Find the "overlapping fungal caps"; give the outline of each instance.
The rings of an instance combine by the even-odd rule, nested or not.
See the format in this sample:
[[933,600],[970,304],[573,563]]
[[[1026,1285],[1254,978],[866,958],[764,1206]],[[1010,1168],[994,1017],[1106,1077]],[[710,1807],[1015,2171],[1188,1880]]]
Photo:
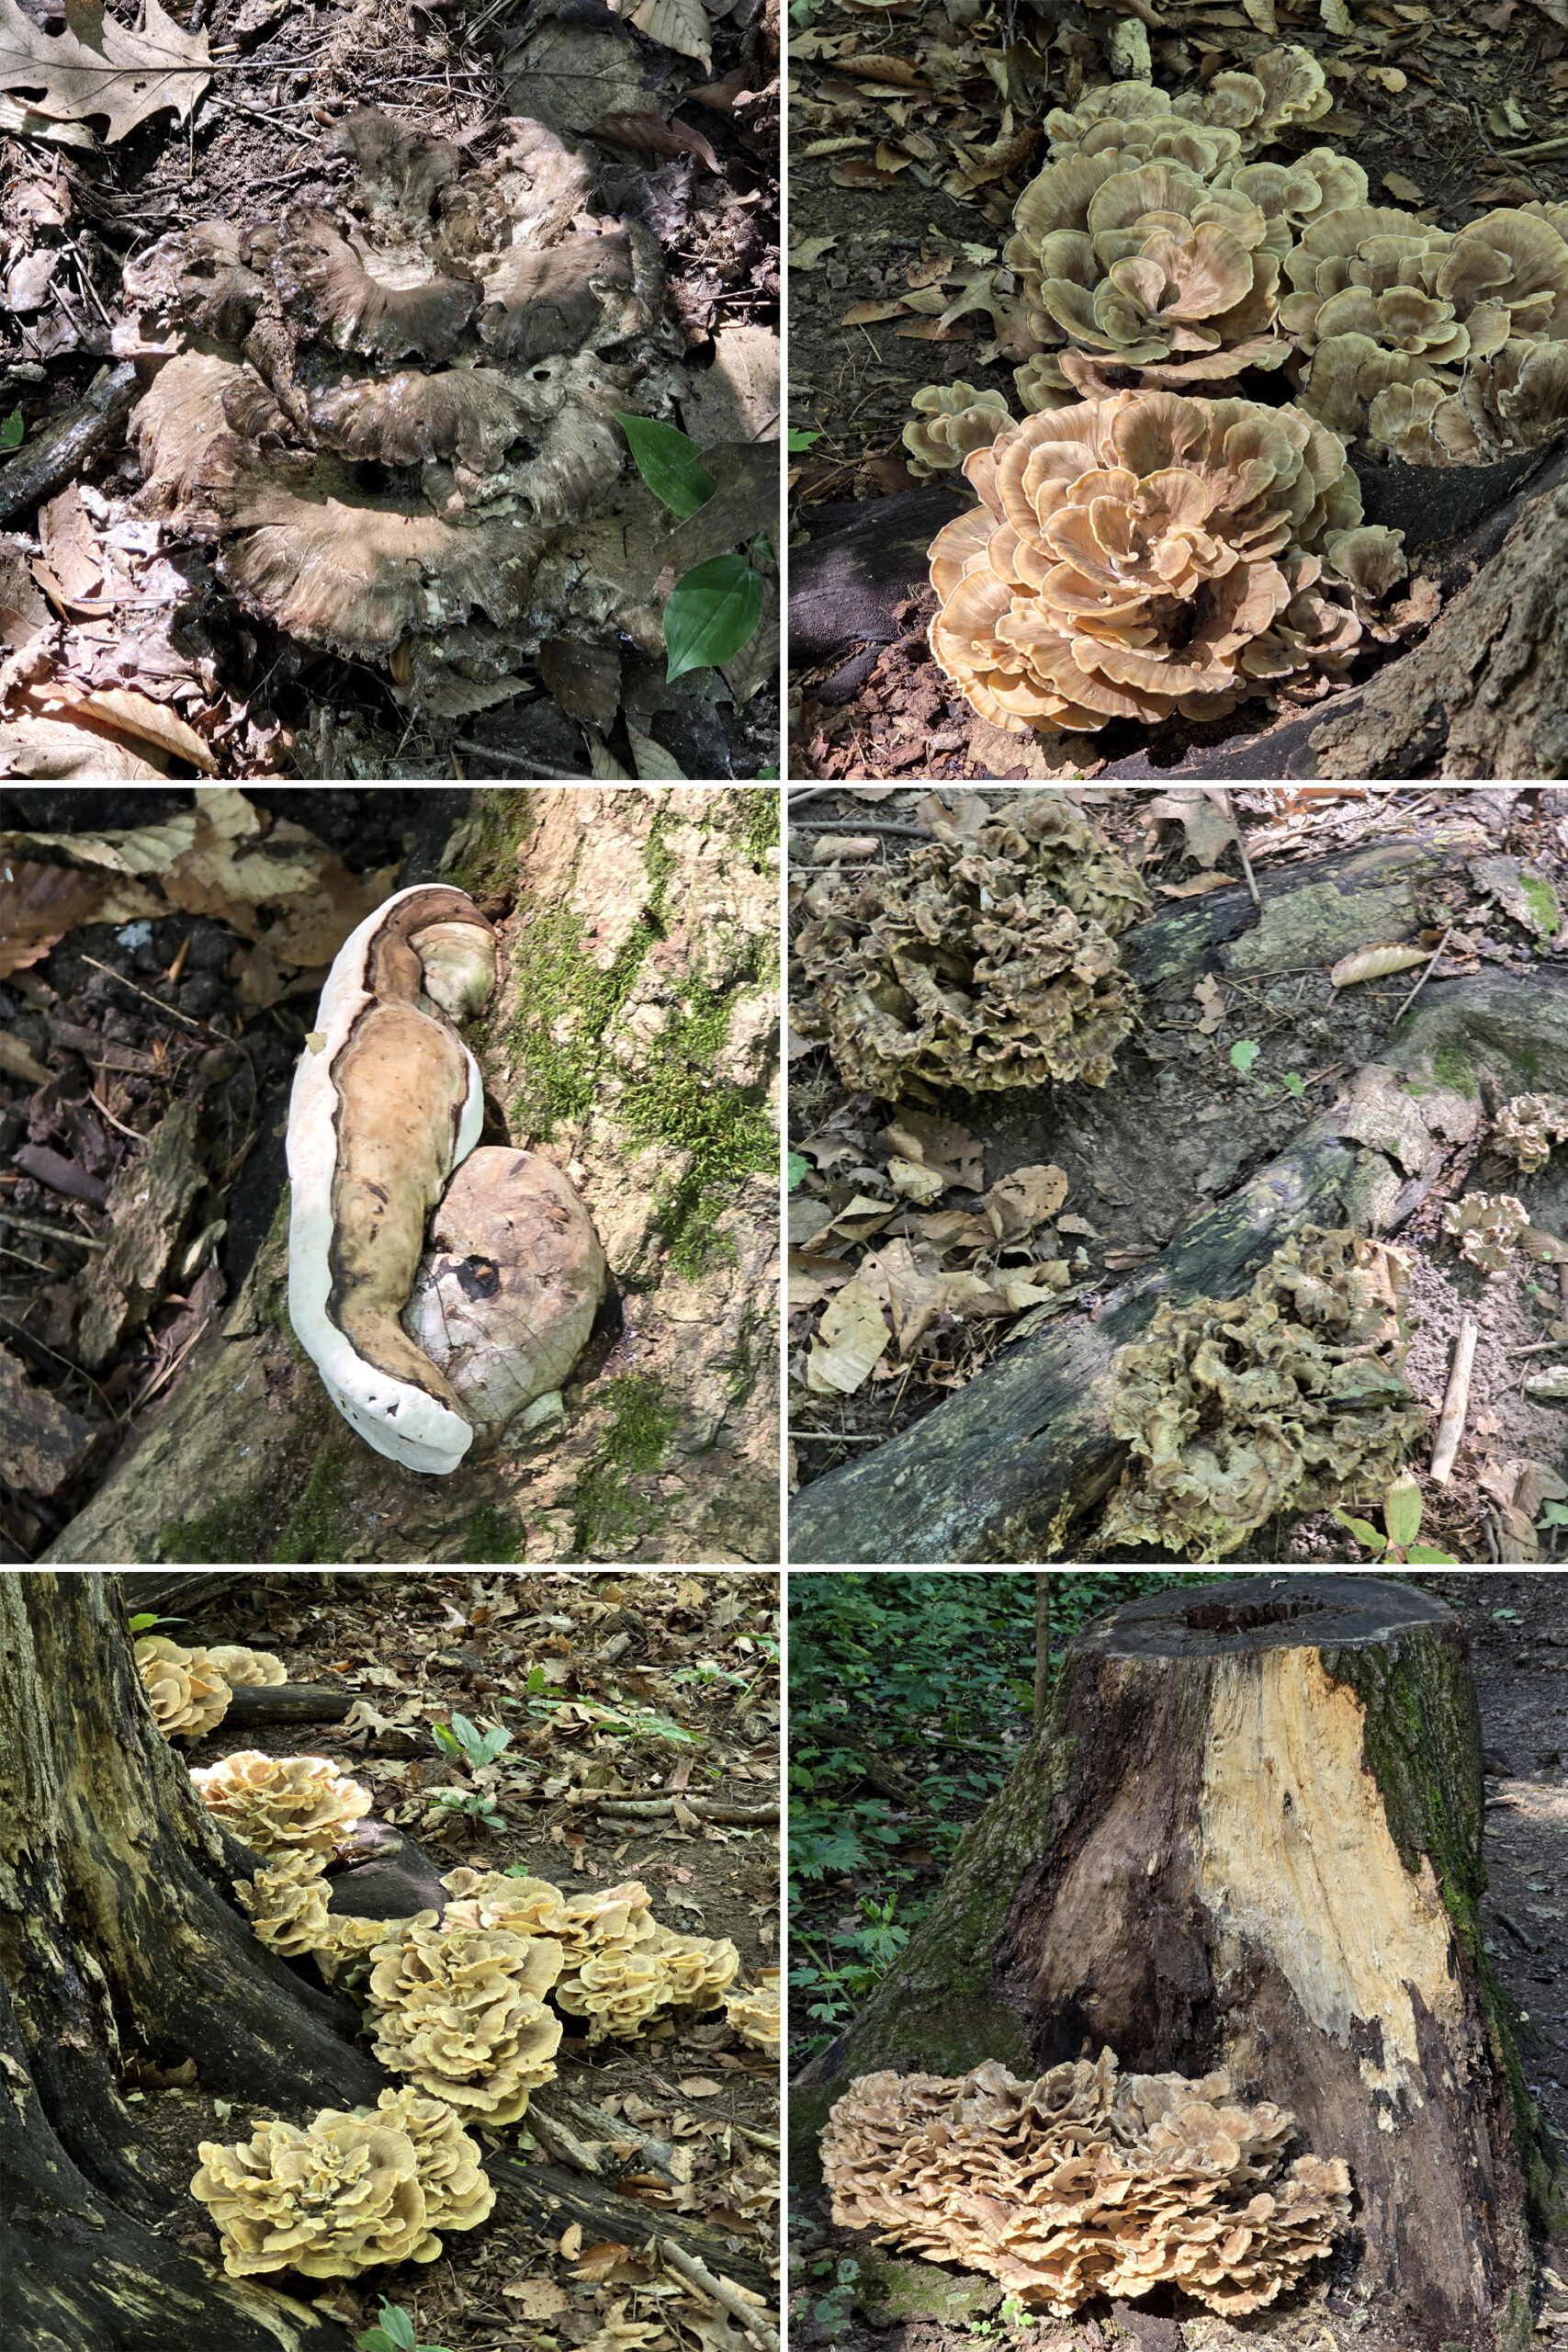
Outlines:
[[1109,2048],[1096,2064],[1080,2059],[1025,2084],[991,2061],[958,2081],[884,2072],[858,2078],[832,2109],[821,2153],[836,2223],[877,2230],[881,2243],[989,2274],[1022,2302],[1066,2317],[1095,2295],[1137,2300],[1162,2286],[1179,2289],[1213,2311],[1235,2315],[1261,2308],[1296,2282],[1349,2221],[1351,2177],[1343,2160],[1306,2155],[1281,2168],[1296,2118],[1272,2104],[1237,2101],[1230,2076],[1122,2075]]
[[275,220],[243,226],[212,221],[160,239],[125,272],[131,317],[115,332],[117,351],[164,361],[129,428],[145,476],[140,507],[175,534],[214,547],[219,576],[249,608],[305,642],[390,665],[395,680],[436,683],[417,651],[439,639],[457,707],[479,707],[459,674],[471,626],[483,667],[495,668],[497,629],[521,648],[562,616],[534,610],[539,565],[563,527],[607,507],[626,456],[613,412],[662,397],[657,372],[671,346],[656,244],[638,226],[592,217],[592,170],[583,153],[537,123],[513,119],[494,160],[465,170],[459,152],[368,109],[345,119],[326,143],[355,164],[354,185],[340,207],[296,206]]
[[559,1975],[563,1953],[558,1940],[515,1935],[504,1929],[436,1927],[426,1913],[410,1922],[391,1923],[391,1934],[375,1949],[368,1989],[378,2060],[391,2071],[408,2075],[417,2089],[446,2100],[463,2116],[498,2128],[524,2114],[531,2091],[555,2077],[554,2056],[564,2029],[542,1999]]
[[1014,805],[969,833],[938,821],[932,844],[918,846],[902,868],[856,875],[823,917],[803,928],[795,943],[801,985],[792,1002],[792,1020],[802,1036],[827,1038],[844,1081],[890,1101],[933,1085],[977,1092],[1076,1078],[1102,1086],[1135,1016],[1136,994],[1120,969],[1114,935],[1148,908],[1141,880],[1079,817],[1055,797],[1036,796]]
[[781,2006],[779,1971],[761,1971],[757,1985],[726,1993],[724,1999],[728,2023],[740,2041],[775,2058],[781,2046]]
[[276,1687],[287,1683],[287,1670],[280,1659],[270,1654],[259,1652],[241,1645],[220,1645],[208,1647],[206,1657],[231,1687]]
[[1568,206],[1499,208],[1455,233],[1419,220],[1404,210],[1360,203],[1328,211],[1305,226],[1285,266],[1293,292],[1280,304],[1280,321],[1310,362],[1301,402],[1335,431],[1420,465],[1477,463],[1552,439],[1568,426]]
[[964,381],[950,385],[921,388],[912,395],[911,404],[917,412],[916,419],[904,427],[902,436],[911,474],[920,481],[958,467],[972,450],[990,447],[998,433],[1010,421],[1005,396],[995,390],[981,391]]
[[1426,1431],[1426,1412],[1403,1376],[1406,1343],[1401,1317],[1408,1263],[1398,1250],[1344,1230],[1308,1226],[1273,1254],[1241,1299],[1162,1301],[1145,1339],[1125,1351],[1109,1424],[1133,1455],[1109,1501],[1099,1539],[1104,1547],[1148,1543],[1198,1560],[1224,1557],[1276,1511],[1368,1501],[1382,1494]]
[[303,1847],[285,1851],[248,1881],[232,1881],[234,1894],[258,1940],[287,1957],[299,1957],[318,1952],[331,1937],[333,1924],[328,1917],[329,1886],[324,1875],[324,1854]]
[[1568,1097],[1540,1093],[1527,1093],[1510,1099],[1498,1114],[1492,1136],[1493,1148],[1514,1161],[1524,1174],[1538,1173],[1546,1164],[1553,1143],[1568,1142]]
[[1177,712],[1195,720],[1221,717],[1249,695],[1342,674],[1371,620],[1368,584],[1404,574],[1399,534],[1361,524],[1360,492],[1342,441],[1293,405],[1125,392],[1006,425],[990,449],[968,456],[963,469],[982,503],[943,527],[931,548],[931,577],[940,601],[930,639],[938,663],[981,716],[1013,731],[1098,729],[1118,717],[1156,725]]
[[191,1774],[193,1787],[221,1826],[260,1856],[270,1857],[299,1850],[323,1857],[330,1855],[353,1824],[371,1810],[371,1794],[323,1757],[275,1758],[260,1751],[241,1750]]
[[334,961],[320,1002],[315,1031],[297,1068],[289,1106],[287,1151],[290,1185],[289,1318],[337,1409],[377,1452],[423,1473],[444,1476],[457,1467],[475,1432],[450,1385],[401,1325],[424,1247],[426,1223],[454,1172],[477,1144],[483,1119],[481,1074],[454,1026],[486,1002],[494,980],[494,931],[463,893],[443,886],[418,886],[391,897],[351,934]]
[[1468,1191],[1459,1202],[1449,1202],[1443,1212],[1443,1231],[1458,1241],[1461,1257],[1487,1274],[1501,1273],[1508,1268],[1513,1250],[1529,1227],[1529,1215],[1516,1196]]
[[133,1645],[133,1657],[154,1717],[166,1737],[199,1738],[220,1723],[230,1703],[231,1685],[206,1648],[186,1649],[167,1638],[154,1635],[139,1638]]
[[668,2006],[717,2007],[724,1990],[739,1971],[739,1954],[731,1940],[682,1936],[660,1926],[652,1917],[649,1893],[640,1882],[629,1882],[568,1905],[560,1932],[564,1967],[554,1990],[558,2006],[567,2014],[590,2019],[590,2043],[610,2037],[635,2038],[656,2011]]

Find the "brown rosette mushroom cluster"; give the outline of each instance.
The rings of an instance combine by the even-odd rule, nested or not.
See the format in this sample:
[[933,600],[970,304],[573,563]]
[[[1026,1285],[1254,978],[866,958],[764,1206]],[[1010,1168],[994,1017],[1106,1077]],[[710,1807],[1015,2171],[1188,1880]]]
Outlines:
[[739,1988],[723,1996],[729,2026],[741,2041],[776,2059],[781,2046],[781,2004],[779,1971],[761,1971],[756,1986]]
[[191,1774],[193,1786],[222,1827],[264,1857],[300,1849],[323,1856],[330,1855],[353,1823],[370,1811],[371,1795],[325,1757],[275,1758],[259,1751],[242,1750]]
[[562,2027],[543,2002],[561,1970],[561,1945],[555,1940],[520,1936],[503,1930],[437,1927],[428,1913],[406,1923],[391,1923],[393,1932],[375,1949],[368,1989],[375,2027],[374,2052],[381,2064],[465,2114],[497,2128],[523,2115],[531,2091],[553,2078]]
[[998,434],[1010,421],[1006,397],[995,390],[980,391],[965,382],[956,382],[946,387],[924,387],[912,394],[911,404],[917,413],[915,420],[904,427],[902,436],[911,474],[920,481],[958,467],[973,450],[989,447]]
[[1555,438],[1568,424],[1568,207],[1499,208],[1454,233],[1419,220],[1406,211],[1362,203],[1334,210],[1307,225],[1285,266],[1294,292],[1281,304],[1280,321],[1311,363],[1302,404],[1333,429],[1417,464],[1478,463]]
[[1530,1225],[1528,1212],[1515,1195],[1467,1192],[1461,1201],[1448,1203],[1443,1215],[1443,1232],[1459,1241],[1460,1256],[1489,1275],[1507,1271],[1513,1250]]
[[382,2093],[378,2109],[321,2112],[307,2129],[278,2121],[257,2125],[248,2143],[201,2143],[202,2166],[190,2184],[193,2196],[208,2207],[220,2235],[225,2270],[232,2278],[292,2269],[310,2278],[351,2278],[372,2267],[437,2259],[443,2245],[434,2229],[468,2230],[485,2219],[495,2198],[479,2165],[479,2153],[449,2107],[407,2089]]
[[164,1636],[142,1636],[133,1643],[133,1658],[154,1717],[166,1737],[199,1738],[220,1723],[230,1705],[231,1685],[206,1648],[186,1649]]
[[1546,1165],[1553,1143],[1568,1143],[1568,1097],[1529,1092],[1509,1100],[1496,1117],[1491,1142],[1498,1152],[1514,1160],[1525,1175],[1537,1173]]
[[610,2037],[635,2038],[658,2009],[671,2006],[716,2007],[739,1969],[739,1954],[731,1940],[683,1936],[661,1927],[652,1917],[649,1890],[639,1882],[629,1882],[568,1905],[560,1932],[564,1964],[554,1992],[558,2006],[570,2016],[588,2018],[590,2043]]
[[938,820],[933,843],[918,847],[901,869],[856,876],[828,913],[801,931],[795,944],[803,984],[791,1011],[801,1035],[828,1037],[843,1080],[889,1101],[934,1085],[978,1092],[1073,1078],[1103,1086],[1135,1016],[1136,994],[1121,972],[1114,935],[1148,908],[1141,880],[1059,797],[1035,796],[997,813],[970,834]]
[[1125,392],[1009,424],[990,450],[971,454],[963,468],[982,503],[943,527],[931,548],[931,580],[940,601],[930,636],[937,662],[979,715],[1010,730],[1095,730],[1119,717],[1156,725],[1178,712],[1193,720],[1221,717],[1249,695],[1342,674],[1365,633],[1365,582],[1403,573],[1399,534],[1361,526],[1360,492],[1343,442],[1295,406]]
[[1033,2083],[1020,2082],[993,2061],[959,2081],[882,2073],[859,2078],[833,2109],[821,2152],[836,2223],[877,2230],[881,2243],[989,2274],[1022,2302],[1066,2317],[1095,2295],[1137,2300],[1161,2286],[1178,2288],[1214,2312],[1236,2315],[1261,2308],[1296,2282],[1349,2221],[1350,2175],[1343,2160],[1305,2155],[1281,2171],[1283,2149],[1296,2128],[1294,2116],[1267,2102],[1250,2107],[1235,2099],[1230,2076],[1122,2075],[1109,2049],[1095,2064],[1084,2060],[1055,2067]]
[[328,1917],[329,1885],[324,1876],[324,1855],[307,1847],[299,1847],[281,1852],[274,1862],[257,1871],[252,1880],[232,1882],[234,1894],[251,1922],[253,1932],[265,1945],[288,1958],[320,1953],[338,1924]]
[[1218,165],[1228,164],[1330,111],[1332,102],[1322,69],[1311,51],[1293,44],[1259,53],[1245,71],[1218,73],[1202,87],[1172,99],[1163,91],[1135,78],[1084,91],[1072,109],[1053,108],[1044,124],[1053,158],[1106,153],[1157,157],[1179,152],[1174,142],[1185,134],[1212,143]]
[[546,560],[562,528],[612,504],[626,453],[614,412],[637,406],[637,385],[669,343],[657,247],[637,226],[591,219],[592,169],[581,153],[536,123],[513,119],[493,160],[465,170],[461,153],[368,109],[344,120],[326,145],[355,164],[354,186],[338,208],[302,205],[243,230],[211,222],[160,239],[125,272],[132,320],[117,331],[116,348],[164,363],[130,420],[130,440],[144,469],[141,512],[216,550],[217,573],[246,606],[306,643],[389,664],[395,681],[425,683],[425,655],[492,676],[578,608],[599,621],[615,605],[614,584]]
[[1400,1318],[1408,1265],[1399,1251],[1345,1230],[1308,1226],[1272,1256],[1241,1299],[1161,1302],[1145,1340],[1127,1350],[1109,1416],[1112,1432],[1131,1445],[1134,1454],[1108,1504],[1099,1542],[1105,1549],[1148,1543],[1198,1560],[1223,1558],[1278,1510],[1367,1500],[1383,1493],[1426,1430],[1426,1411],[1403,1377],[1405,1343]]
[[287,1682],[287,1670],[282,1661],[275,1656],[238,1645],[220,1645],[209,1647],[206,1653],[208,1660],[231,1687],[279,1687]]

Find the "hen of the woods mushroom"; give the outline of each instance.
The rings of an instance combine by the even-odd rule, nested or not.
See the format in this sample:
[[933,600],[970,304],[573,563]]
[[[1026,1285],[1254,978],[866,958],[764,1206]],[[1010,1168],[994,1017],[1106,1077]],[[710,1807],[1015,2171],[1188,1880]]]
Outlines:
[[133,1657],[156,1722],[167,1737],[200,1738],[219,1725],[228,1711],[233,1685],[273,1686],[287,1680],[281,1661],[235,1644],[186,1649],[166,1637],[153,1635],[139,1638],[133,1645]]
[[1406,1341],[1402,1313],[1409,1263],[1399,1250],[1343,1230],[1307,1226],[1269,1258],[1243,1298],[1161,1301],[1146,1339],[1124,1351],[1110,1425],[1133,1453],[1109,1502],[1099,1539],[1101,1547],[1150,1543],[1193,1558],[1222,1558],[1277,1511],[1381,1496],[1426,1430],[1426,1411],[1403,1377]]
[[857,2079],[833,2109],[820,2153],[838,2224],[878,2231],[880,2242],[992,2275],[1019,2301],[1066,2317],[1095,2295],[1141,2298],[1161,2286],[1176,2287],[1215,2312],[1238,2314],[1262,2308],[1295,2282],[1348,2222],[1351,2179],[1343,2160],[1306,2154],[1282,2167],[1296,2118],[1273,2105],[1237,2102],[1230,2076],[1122,2075],[1109,2048],[1095,2064],[1079,2059],[1025,2084],[991,2061],[958,2081],[881,2072]]
[[[1426,466],[1485,463],[1568,432],[1568,205],[1500,206],[1456,232],[1371,202],[1362,167],[1326,145],[1283,162],[1255,160],[1258,149],[1330,109],[1322,69],[1305,49],[1285,46],[1176,99],[1142,81],[1118,82],[1046,117],[1051,160],[1019,198],[1004,261],[1020,277],[1011,341],[1031,354],[1014,372],[1023,424],[998,393],[963,383],[919,390],[904,439],[919,477],[961,467],[983,503],[942,531],[931,548],[935,658],[980,715],[1010,729],[1096,729],[1113,718],[1213,718],[1276,687],[1316,693],[1345,670],[1367,631],[1384,639],[1430,616],[1419,601],[1382,619],[1375,608],[1405,572],[1400,533],[1365,525],[1347,444]],[[1294,401],[1248,401],[1248,379],[1287,367]]]
[[792,1003],[792,1022],[804,1037],[827,1036],[842,1079],[888,1100],[944,1085],[976,1092],[1077,1078],[1103,1086],[1135,1016],[1138,996],[1120,968],[1115,936],[1149,907],[1138,875],[1059,798],[1037,795],[996,814],[971,831],[937,820],[932,843],[919,845],[897,870],[867,872],[832,888],[795,943],[804,986]]
[[141,512],[213,549],[218,575],[244,605],[305,643],[389,665],[402,697],[434,712],[461,713],[505,697],[509,673],[553,631],[614,643],[620,629],[661,652],[659,614],[626,601],[622,537],[607,521],[624,465],[615,410],[662,405],[671,336],[656,244],[639,226],[592,216],[592,165],[575,147],[537,123],[513,118],[492,161],[465,169],[459,151],[367,109],[344,120],[325,144],[355,164],[354,186],[335,209],[301,205],[255,223],[209,222],[159,239],[124,272],[131,319],[116,331],[116,350],[163,363],[130,420],[131,441],[144,470]]

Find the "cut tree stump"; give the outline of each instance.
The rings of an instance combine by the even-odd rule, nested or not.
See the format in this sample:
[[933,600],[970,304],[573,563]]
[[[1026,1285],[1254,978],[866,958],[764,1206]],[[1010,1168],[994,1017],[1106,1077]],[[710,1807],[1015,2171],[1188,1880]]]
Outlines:
[[1528,2220],[1551,2205],[1554,2185],[1481,1934],[1483,1788],[1479,1720],[1460,1621],[1443,1602],[1389,1579],[1292,1574],[1177,1587],[1099,1619],[1066,1653],[1048,1713],[1009,1781],[964,1839],[936,1902],[852,2027],[798,2079],[791,2107],[808,2165],[829,2105],[853,2077],[885,2067],[956,2076],[990,2057],[1026,2077],[1108,2043],[1129,2071],[1231,2072],[1239,2092],[1293,2110],[1305,2149],[1347,2159],[1354,2177],[1356,2288],[1425,2351],[1510,2352],[1529,2343]]
[[1125,1456],[1108,1422],[1122,1351],[1143,1337],[1163,1299],[1239,1296],[1260,1264],[1306,1223],[1393,1234],[1480,1124],[1483,1087],[1497,1098],[1538,1088],[1568,1091],[1568,976],[1541,966],[1526,978],[1489,972],[1429,987],[1392,1032],[1379,1060],[1355,1074],[1332,1107],[1307,1124],[1280,1156],[1082,1317],[1065,1318],[1010,1348],[908,1430],[801,1489],[790,1510],[790,1558],[798,1564],[1040,1561],[1062,1556],[1072,1523],[1104,1497]]

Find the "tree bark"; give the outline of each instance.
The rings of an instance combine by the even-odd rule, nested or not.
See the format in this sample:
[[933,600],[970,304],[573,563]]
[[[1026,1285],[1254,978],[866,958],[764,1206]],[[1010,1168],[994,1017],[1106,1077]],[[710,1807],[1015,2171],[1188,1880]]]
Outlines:
[[1529,2341],[1529,2212],[1550,2203],[1553,2184],[1481,1933],[1483,1784],[1479,1722],[1460,1622],[1444,1603],[1372,1577],[1292,1576],[1179,1587],[1103,1617],[1068,1648],[1048,1715],[1012,1777],[962,1844],[939,1898],[850,2030],[801,2076],[791,2105],[809,2135],[852,2077],[887,2065],[953,2075],[992,2057],[1028,2075],[1108,2043],[1134,2071],[1231,2072],[1241,2093],[1292,2109],[1311,2151],[1347,2158],[1356,2188],[1357,2283],[1427,2352],[1455,2341],[1476,2352]]
[[1557,778],[1568,774],[1568,488],[1567,483],[1532,500],[1500,548],[1472,582],[1447,603],[1426,639],[1379,673],[1362,692],[1354,709],[1328,718],[1310,737],[1316,764],[1305,771],[1327,777]]
[[355,2042],[355,2011],[304,1982],[257,1942],[228,1897],[228,1881],[254,1868],[254,1858],[214,1827],[149,1712],[107,1578],[37,1570],[0,1576],[0,2061],[9,2096],[0,2099],[0,2178],[4,2182],[6,2318],[13,2340],[50,2352],[209,2352],[216,2343],[239,2352],[346,2352],[348,2335],[312,2310],[253,2281],[230,2280],[152,2233],[159,2184],[115,2080],[119,2061],[135,2051],[167,2067],[193,2057],[203,2091],[299,2111],[373,2102],[388,2079]]
[[1483,1084],[1505,1095],[1532,1089],[1568,1090],[1568,978],[1540,967],[1526,980],[1487,973],[1430,987],[1392,1033],[1377,1069],[1416,1081],[1424,1094],[1382,1093],[1409,1114],[1438,1094],[1453,1114],[1448,1146],[1433,1146],[1416,1173],[1367,1142],[1365,1070],[1258,1176],[1193,1225],[1089,1315],[1017,1344],[907,1431],[800,1490],[791,1509],[791,1560],[810,1563],[1032,1561],[1062,1556],[1072,1523],[1102,1497],[1124,1458],[1108,1421],[1122,1351],[1143,1336],[1163,1297],[1238,1296],[1262,1261],[1306,1222],[1395,1231],[1439,1174],[1456,1127],[1478,1125]]

